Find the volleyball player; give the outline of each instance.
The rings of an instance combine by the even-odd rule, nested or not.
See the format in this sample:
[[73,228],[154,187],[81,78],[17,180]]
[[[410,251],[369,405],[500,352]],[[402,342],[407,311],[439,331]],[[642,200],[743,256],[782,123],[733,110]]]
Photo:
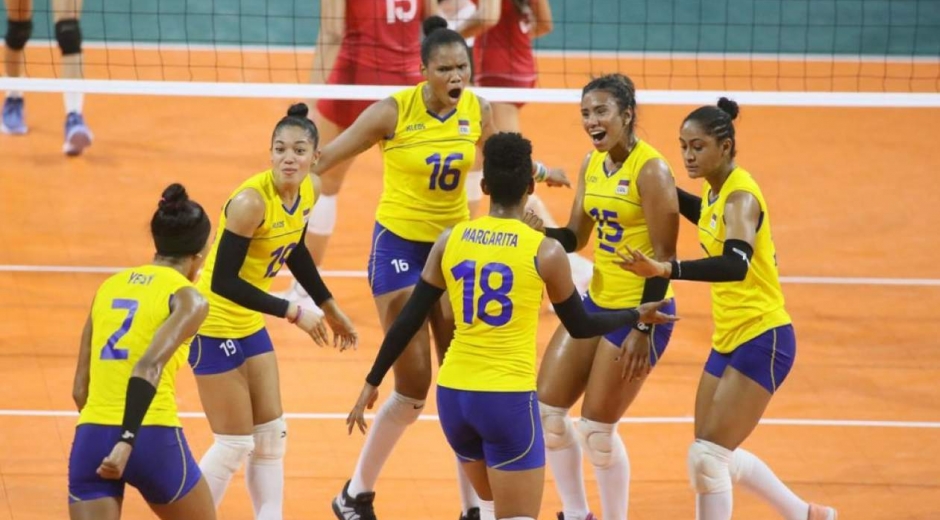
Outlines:
[[[321,347],[329,342],[324,320],[334,332],[334,345],[342,349],[356,345],[357,335],[351,322],[342,312],[320,276],[304,241],[304,231],[319,190],[317,177],[309,175],[318,157],[318,128],[307,117],[306,104],[293,105],[275,127],[271,140],[271,168],[247,179],[232,194],[223,207],[216,238],[197,285],[210,303],[210,313],[193,340],[188,360],[195,374],[200,397],[215,440],[200,462],[217,507],[233,475],[247,458],[246,480],[257,520],[282,519],[283,501],[283,460],[286,449],[287,425],[283,417],[277,361],[263,315],[283,318],[302,329]],[[323,320],[310,310],[267,293],[273,279],[285,264],[324,312]]]
[[[567,227],[545,229],[545,234],[558,240],[568,252],[580,250],[594,234],[594,275],[584,303],[589,312],[599,312],[668,299],[664,312],[675,313],[674,295],[667,279],[644,279],[618,268],[616,250],[625,244],[663,261],[674,259],[679,225],[679,212],[673,173],[661,153],[635,135],[636,101],[634,84],[628,77],[614,73],[591,80],[582,90],[581,115],[583,128],[596,148],[583,162],[578,189]],[[582,470],[582,451],[587,454],[596,475],[604,519],[623,520],[627,519],[630,475],[629,455],[617,430],[619,421],[641,389],[650,370],[662,356],[672,334],[672,323],[657,326],[624,326],[601,337],[574,339],[562,326],[557,329],[548,346],[539,370],[538,393],[549,461],[562,502],[564,520],[583,520],[590,517]],[[581,418],[575,426],[567,413],[582,395]]]
[[389,330],[358,401],[346,422],[350,430],[356,425],[365,432],[364,410],[374,403],[381,380],[421,326],[446,288],[456,315],[456,333],[438,376],[438,408],[444,433],[482,500],[482,519],[535,519],[539,512],[544,481],[544,448],[536,395],[536,337],[543,290],[547,291],[564,326],[576,337],[598,336],[638,322],[663,323],[676,319],[658,312],[667,302],[651,302],[634,309],[588,314],[573,284],[568,262],[559,244],[521,222],[527,197],[533,192],[531,144],[517,133],[498,133],[485,142],[483,191],[491,197],[490,215],[458,224],[442,233],[434,245],[414,291]]
[[[321,0],[320,23],[310,83],[348,85],[412,85],[421,81],[420,45],[422,20],[436,12],[437,8],[435,0],[400,0],[392,3],[387,0]],[[337,164],[321,176],[322,191],[311,217],[306,239],[316,264],[321,265],[337,219],[337,196],[354,159],[350,158]],[[323,142],[328,144],[349,127],[373,101],[321,99],[315,105],[314,118]],[[295,280],[284,296],[291,301],[313,306],[309,296]]]
[[174,183],[165,189],[150,225],[156,251],[152,263],[124,270],[108,278],[97,290],[82,336],[72,395],[80,414],[70,455],[68,472],[69,514],[72,520],[119,520],[126,484],[136,487],[156,515],[166,520],[216,519],[210,492],[189,449],[178,418],[175,391],[176,373],[185,360],[187,347],[179,348],[196,332],[208,313],[207,303],[191,282],[202,263],[211,226],[203,207],[189,199],[183,186]]
[[791,319],[786,311],[778,271],[768,206],[754,177],[735,163],[736,145],[734,121],[740,109],[734,101],[722,97],[716,106],[703,106],[688,114],[681,127],[680,140],[685,166],[691,178],[705,179],[702,198],[679,190],[681,214],[698,226],[698,238],[708,258],[690,261],[658,261],[624,244],[627,252],[619,251],[623,268],[644,277],[711,282],[713,330],[711,351],[698,386],[695,408],[695,439],[688,452],[689,477],[696,494],[697,519],[706,520],[729,520],[732,515],[732,487],[735,482],[757,493],[788,520],[835,520],[835,509],[805,502],[786,487],[764,462],[740,446],[757,426],[768,404],[791,370],[796,354],[796,341]]
[[[54,32],[62,57],[62,77],[66,79],[79,79],[83,78],[82,63],[82,37],[79,21],[83,0],[50,0],[55,24]],[[25,61],[24,48],[32,33],[33,0],[5,0],[7,15],[7,29],[5,37],[4,65],[5,75],[9,77],[20,77],[24,75]],[[80,155],[92,142],[93,135],[82,118],[84,94],[76,92],[65,92],[64,97],[66,115],[63,153],[72,156]],[[11,134],[25,134],[28,130],[25,120],[25,105],[22,91],[9,91],[6,96],[0,120],[0,132]]]
[[[484,141],[495,131],[488,103],[467,90],[470,68],[465,41],[459,34],[446,28],[446,21],[435,15],[424,22],[425,36],[421,49],[422,70],[427,80],[370,106],[349,129],[325,147],[315,171],[321,173],[380,142],[385,166],[383,191],[377,211],[368,270],[369,281],[383,327],[387,328],[398,314],[418,280],[434,241],[443,230],[468,219],[465,185],[467,172],[473,163],[478,141]],[[382,407],[358,461],[353,477],[334,502],[334,511],[343,520],[353,520],[373,514],[374,488],[380,469],[407,426],[418,419],[431,382],[430,336],[426,329],[416,335],[409,348],[395,366],[395,391]],[[430,321],[440,360],[454,331],[449,309],[437,305]],[[533,174],[551,185],[566,185],[568,181],[561,170],[549,170],[537,162]]]

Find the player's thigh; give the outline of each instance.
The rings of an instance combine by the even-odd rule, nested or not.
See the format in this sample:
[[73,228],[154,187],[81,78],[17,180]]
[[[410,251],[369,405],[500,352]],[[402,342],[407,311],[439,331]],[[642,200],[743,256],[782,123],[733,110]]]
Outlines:
[[756,427],[772,397],[771,393],[762,386],[734,368],[729,365],[718,384],[707,412],[697,426],[697,437],[717,444],[732,450],[737,448],[752,432]]
[[69,516],[70,520],[117,520],[121,518],[122,498],[118,497],[105,497],[87,501],[74,502],[69,505]]
[[571,408],[585,390],[590,373],[598,343],[600,338],[575,339],[570,336],[563,325],[559,325],[551,339],[542,360],[538,375],[538,389],[539,401],[550,406]]
[[520,115],[520,107],[511,103],[492,103],[492,116],[495,124],[498,129],[503,132],[521,132]]
[[161,520],[188,520],[192,519],[211,520],[216,520],[216,512],[210,490],[203,476],[198,482],[185,496],[178,500],[167,504],[147,504]]
[[532,469],[512,471],[488,468],[488,478],[495,504],[496,518],[524,517],[537,518],[540,510],[544,486],[545,472],[544,466]]
[[217,434],[234,435],[252,435],[254,426],[251,397],[248,379],[248,366],[244,364],[236,369],[216,374],[199,375],[195,377],[202,405],[212,431]]
[[620,348],[604,338],[599,341],[589,377],[582,406],[582,417],[593,421],[610,424],[618,422],[640,391],[648,376],[632,381],[623,378],[622,373],[623,363],[614,361],[623,355]]
[[[344,182],[346,176],[355,158],[353,157],[339,163],[329,170],[321,174],[321,190],[323,195],[335,195],[339,193]],[[346,128],[338,125],[323,115],[318,111],[314,110],[313,117],[319,132],[319,147],[321,148],[336,139]]]
[[[431,380],[431,370],[430,337],[427,325],[422,325],[393,366],[395,377],[395,391],[407,397],[415,399],[425,399],[430,388]],[[413,290],[413,286],[395,290],[375,297],[375,301],[383,328],[385,333],[398,316],[409,298]]]
[[52,0],[52,7],[55,22],[65,19],[78,19],[82,13],[83,0]]
[[6,0],[4,1],[8,19],[16,21],[21,21],[28,20],[32,17],[33,9],[33,0]]
[[460,464],[461,469],[465,474],[479,497],[483,500],[492,501],[493,497],[492,491],[488,479],[488,469],[484,460],[477,460],[475,461],[461,461]]
[[695,399],[694,418],[694,427],[696,439],[700,437],[702,426],[711,409],[714,397],[721,379],[713,375],[703,369],[696,393]]
[[254,424],[263,424],[274,420],[283,415],[283,411],[279,383],[279,371],[275,351],[248,357],[246,361],[249,389]]

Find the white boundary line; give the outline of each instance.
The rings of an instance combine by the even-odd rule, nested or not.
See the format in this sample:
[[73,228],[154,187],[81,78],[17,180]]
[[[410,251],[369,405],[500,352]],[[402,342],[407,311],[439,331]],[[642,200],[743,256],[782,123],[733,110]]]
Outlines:
[[[761,420],[761,424],[779,426],[836,427],[889,428],[916,429],[940,429],[940,421],[899,421],[865,420],[815,419],[802,419],[766,418]],[[78,417],[78,412],[64,410],[24,410],[0,409],[0,417],[48,417],[59,418]],[[621,419],[620,423],[643,424],[692,424],[695,418],[686,416],[675,416],[673,417],[630,417]],[[347,414],[340,413],[285,413],[285,418],[297,420],[346,420]],[[204,412],[180,412],[179,416],[183,418],[205,418]],[[426,421],[439,421],[439,416],[430,414],[419,415],[419,420]],[[367,419],[373,420],[376,414],[365,414]]]
[[[49,93],[76,92],[95,94],[284,99],[310,99],[377,100],[390,95],[408,86],[340,85],[285,83],[116,80],[86,79],[13,78],[3,77],[0,81],[0,90]],[[940,93],[817,92],[793,91],[717,91],[695,90],[642,90],[637,93],[638,103],[657,105],[693,105],[712,104],[722,96],[730,97],[743,105],[762,106],[867,107],[921,107],[940,108]],[[580,102],[581,89],[538,88],[532,89],[474,87],[473,91],[492,102],[514,102],[576,104]]]
[[[823,277],[801,276],[784,276],[779,279],[784,283],[814,285],[863,285],[886,286],[940,287],[940,279],[918,278],[888,278],[866,277]],[[112,274],[127,268],[125,267],[95,266],[34,265],[8,265],[0,264],[0,272],[49,273],[78,274]],[[367,278],[367,272],[355,270],[326,270],[321,273],[324,277],[337,278]],[[277,276],[291,276],[282,270]]]
[[[917,55],[908,56],[869,54],[793,53],[702,52],[574,50],[558,49],[534,49],[535,55],[540,57],[584,59],[662,59],[716,61],[755,61],[864,63],[901,64],[931,64],[940,63],[940,58],[931,56]],[[209,52],[246,52],[275,54],[312,53],[316,51],[316,46],[306,46],[274,44],[267,45],[253,44],[238,45],[229,44],[155,42],[109,41],[83,41],[83,48],[120,51],[151,50]],[[30,47],[41,46],[52,48],[58,46],[54,40],[30,40]]]

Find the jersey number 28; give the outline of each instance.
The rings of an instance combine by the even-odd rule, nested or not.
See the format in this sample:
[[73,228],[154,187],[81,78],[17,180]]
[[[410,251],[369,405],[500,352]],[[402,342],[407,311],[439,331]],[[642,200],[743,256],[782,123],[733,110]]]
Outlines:
[[[463,280],[463,301],[462,318],[465,324],[472,324],[474,316],[490,326],[496,327],[504,325],[512,318],[513,304],[508,295],[513,287],[513,272],[508,265],[497,262],[488,263],[482,266],[480,272],[479,285],[480,293],[477,299],[476,261],[466,260],[451,268],[451,272],[456,280]],[[487,305],[491,302],[499,303],[499,312],[495,314],[487,313]],[[493,287],[492,276],[499,273],[501,280],[497,287]]]

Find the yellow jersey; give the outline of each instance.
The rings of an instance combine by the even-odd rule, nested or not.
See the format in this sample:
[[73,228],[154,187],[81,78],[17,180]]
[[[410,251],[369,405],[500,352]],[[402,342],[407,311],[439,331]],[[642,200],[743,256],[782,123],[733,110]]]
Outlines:
[[[91,310],[92,329],[89,390],[87,401],[80,414],[78,424],[122,425],[127,387],[134,366],[146,351],[155,333],[170,315],[170,303],[174,294],[182,288],[194,286],[187,278],[174,269],[165,266],[146,265],[122,271],[108,278],[98,289]],[[164,367],[155,396],[142,424],[175,427],[180,427],[175,396],[175,379],[178,369],[187,359],[189,347],[183,344],[173,355]]]
[[457,223],[470,219],[465,189],[466,175],[474,163],[477,143],[483,129],[480,102],[474,93],[464,90],[453,112],[442,117],[428,111],[422,94],[426,81],[415,86],[401,91],[392,96],[398,107],[398,119],[394,135],[381,143],[384,163],[383,190],[377,210],[376,221],[393,233],[408,240],[433,243],[443,231]]
[[[620,259],[615,252],[625,244],[634,250],[638,250],[650,257],[654,256],[653,248],[643,210],[637,180],[641,170],[648,161],[655,159],[666,160],[658,151],[644,141],[639,140],[619,170],[608,173],[605,163],[608,153],[595,151],[591,153],[585,173],[585,192],[583,203],[584,212],[593,218],[597,235],[594,247],[594,272],[589,289],[589,295],[596,304],[604,308],[617,309],[637,306],[641,301],[646,279],[622,269],[613,262]],[[671,298],[674,294],[670,283],[665,298]]]
[[487,216],[468,222],[458,223],[453,229],[444,250],[442,264],[447,290],[455,315],[456,331],[438,375],[438,384],[451,389],[477,391],[534,391],[536,387],[536,336],[544,283],[537,270],[537,253],[544,236],[519,220]]
[[748,172],[738,166],[732,171],[715,198],[711,200],[712,195],[706,182],[702,199],[702,206],[698,227],[698,237],[703,248],[709,257],[722,256],[726,234],[724,209],[728,196],[735,192],[746,192],[754,196],[760,204],[762,215],[754,241],[753,254],[746,277],[743,281],[716,283],[711,283],[712,311],[714,325],[713,348],[720,353],[729,353],[743,343],[773,328],[791,323],[791,319],[784,307],[784,298],[780,284],[774,244],[772,240],[770,217],[766,203],[756,182]]
[[212,276],[220,239],[227,221],[226,212],[229,202],[239,193],[247,189],[253,189],[261,195],[265,203],[264,219],[252,236],[247,255],[239,273],[241,278],[263,291],[268,292],[273,280],[303,236],[303,231],[314,205],[315,193],[312,181],[307,175],[301,183],[297,199],[292,207],[286,207],[277,192],[272,170],[267,170],[251,177],[236,189],[225,203],[218,225],[218,231],[198,281],[197,286],[209,303],[209,314],[199,331],[199,335],[234,339],[246,337],[264,328],[264,320],[261,313],[248,309],[211,291]]

